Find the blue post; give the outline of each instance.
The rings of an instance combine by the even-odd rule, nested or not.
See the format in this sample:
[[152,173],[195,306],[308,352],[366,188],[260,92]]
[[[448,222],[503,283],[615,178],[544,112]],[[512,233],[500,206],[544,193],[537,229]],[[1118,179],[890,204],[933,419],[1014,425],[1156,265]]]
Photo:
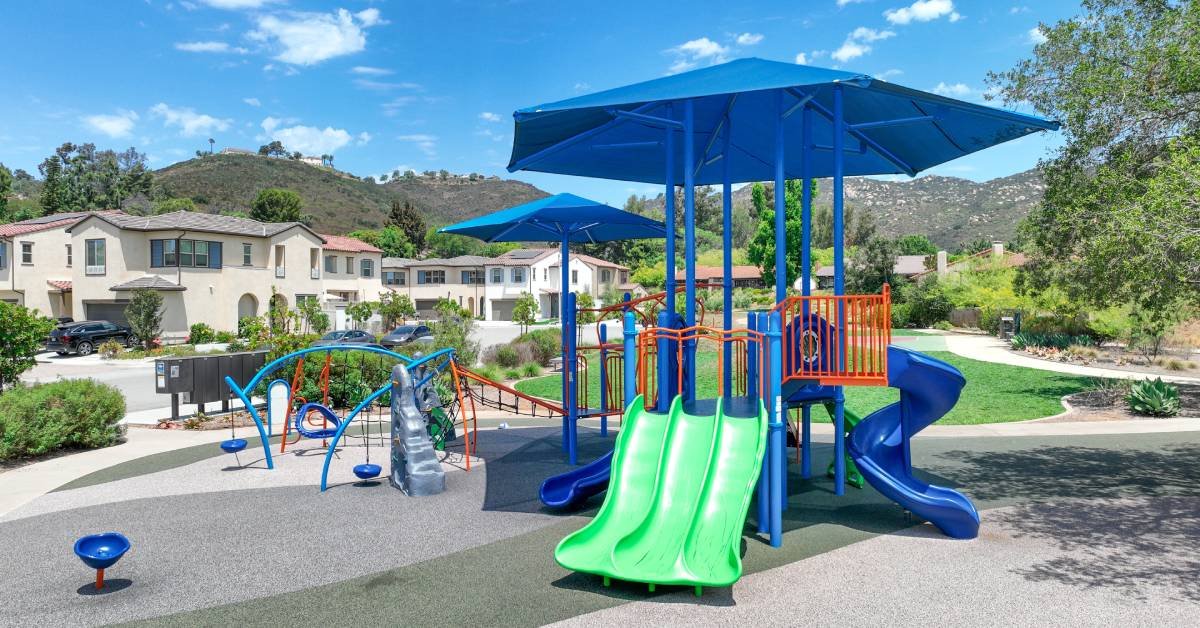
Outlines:
[[[757,487],[757,511],[758,533],[768,533],[770,517],[770,474],[769,455],[764,455]],[[764,404],[768,404],[768,392],[759,388],[759,351],[758,343],[751,342],[748,347],[748,361],[750,365],[748,376],[748,389],[754,391],[755,401],[761,400]],[[753,331],[765,331],[765,313],[752,311],[748,315],[748,328]],[[769,431],[767,448],[769,451]],[[763,345],[762,350],[766,351],[767,347]]]
[[769,389],[768,406],[768,430],[769,438],[767,452],[770,462],[770,542],[773,547],[780,547],[782,543],[782,514],[787,497],[784,474],[786,461],[783,408],[781,392],[782,374],[782,361],[781,342],[782,330],[780,312],[772,312],[766,315],[769,367],[770,371],[767,380]]
[[[577,398],[578,376],[576,365],[577,356],[576,347],[576,337],[574,331],[574,325],[572,325],[572,332],[567,337],[568,356],[571,367],[567,391],[568,392],[566,410],[568,414],[566,427],[568,432],[567,441],[568,460],[570,465],[577,465],[577,421],[578,417]],[[566,311],[572,322],[576,317],[576,301],[574,293],[567,293],[566,303],[567,307]],[[564,373],[568,372],[564,368]]]
[[[560,279],[559,314],[560,320],[563,373],[562,382],[562,399],[565,407],[569,399],[568,390],[572,382],[576,378],[574,362],[568,360],[568,336],[574,332],[575,319],[567,316],[567,296],[570,292],[569,279],[569,230],[563,228],[560,253]],[[563,450],[568,449],[567,436],[568,430],[567,425],[568,415],[564,415],[563,434]]]
[[838,385],[835,389],[834,438],[834,469],[835,495],[843,495],[845,491],[845,474],[846,470],[845,457],[844,387]]
[[786,300],[787,283],[786,262],[786,224],[784,124],[784,90],[776,90],[777,115],[775,121],[775,141],[774,170],[775,174],[774,189],[775,227],[775,269],[776,303]]
[[[674,374],[671,363],[673,349],[669,338],[661,334],[656,341],[658,377],[658,412],[663,413],[668,413],[675,391],[671,384]],[[659,329],[666,329],[671,327],[670,322],[673,317],[671,313],[666,310],[659,312],[657,321]]]
[[627,409],[633,402],[637,395],[637,359],[638,361],[636,342],[637,333],[635,325],[635,314],[627,311],[623,315],[623,386],[624,408]]
[[[834,84],[833,149],[834,155],[833,192],[833,234],[835,273],[835,295],[844,295],[844,225],[843,220],[844,180],[844,136],[843,89],[840,84]],[[835,431],[835,495],[843,495],[845,487],[844,414],[844,391],[842,386],[836,387],[834,427]],[[837,310],[837,331],[839,336],[838,369],[845,370],[845,319],[844,304],[839,300]]]
[[[675,227],[676,223],[675,208],[675,170],[674,129],[668,127],[665,131],[664,147],[666,160],[665,169],[665,195],[664,220],[666,228],[665,241],[665,309],[670,312],[675,313]],[[673,120],[673,105],[668,102],[666,116]]]
[[[813,112],[807,104],[802,109],[802,137],[801,142],[802,162],[802,261],[801,265],[802,287],[802,295],[811,296],[811,288],[812,176],[812,126]],[[811,406],[803,405],[801,412],[801,476],[806,479],[811,478]],[[810,303],[804,300],[802,310],[802,321],[810,321]]]
[[[683,139],[684,149],[684,194],[685,232],[685,328],[696,325],[695,229],[694,200],[695,159],[694,150],[694,102],[689,99],[684,101]],[[695,372],[694,363],[695,339],[684,340],[683,355],[685,362],[684,371],[688,381],[682,383],[686,401],[695,397]]]
[[[722,144],[722,177],[723,257],[722,287],[723,295],[723,330],[728,331],[733,328],[733,290],[732,267],[732,198],[729,148],[731,132],[730,119],[727,114],[724,121]],[[725,366],[722,382],[726,397],[732,397],[732,364],[732,343],[727,342],[723,344],[723,359]]]
[[600,384],[599,388],[600,402],[600,433],[601,437],[607,437],[608,433],[607,418],[607,412],[608,408],[607,403],[607,368],[606,364],[607,350],[606,346],[607,338],[607,328],[605,324],[601,323],[598,327],[598,338],[600,347],[599,358],[599,374]]

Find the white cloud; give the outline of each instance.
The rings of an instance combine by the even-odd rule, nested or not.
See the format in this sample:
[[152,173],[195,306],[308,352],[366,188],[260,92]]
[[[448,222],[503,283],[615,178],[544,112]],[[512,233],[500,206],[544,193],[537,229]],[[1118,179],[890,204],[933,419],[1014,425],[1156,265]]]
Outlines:
[[161,102],[149,109],[152,115],[162,118],[165,126],[179,127],[182,136],[209,135],[217,131],[225,131],[229,128],[231,120],[218,118],[205,114],[198,113],[192,109],[187,107],[174,108]]
[[876,79],[887,80],[891,77],[896,76],[902,75],[903,71],[899,69],[892,68],[876,74],[874,75]]
[[764,35],[759,33],[752,33],[746,32],[737,36],[736,43],[740,46],[750,46],[758,44],[764,39]]
[[371,134],[364,131],[359,133],[356,137],[356,145],[361,146],[366,144],[370,142],[373,138]]
[[344,9],[338,9],[335,14],[313,13],[289,13],[284,16],[274,15],[260,16],[257,21],[257,29],[249,33],[250,38],[264,42],[272,42],[280,49],[275,59],[286,63],[298,65],[313,65],[332,58],[362,51],[366,45],[366,35],[364,29],[381,23],[377,10],[371,8],[354,15]]
[[246,54],[249,52],[246,48],[240,47],[232,47],[228,43],[219,41],[198,41],[194,42],[178,42],[173,46],[178,50],[187,52],[202,53],[221,53]]
[[256,107],[260,107],[261,103],[258,98],[250,97],[248,98],[243,98],[243,102],[250,106]]
[[1010,8],[1009,13],[1013,15],[1032,12],[1031,11],[1030,7],[1022,5],[1018,5]]
[[837,0],[837,7],[843,7],[849,4],[860,3],[866,0]]
[[796,55],[795,59],[795,63],[805,65],[809,63],[807,56],[804,52],[801,52]]
[[500,115],[492,112],[483,112],[479,114],[479,118],[487,122],[499,122],[503,119]]
[[116,114],[96,114],[82,117],[82,121],[93,130],[114,138],[128,137],[131,133],[135,124],[139,117],[135,111],[119,110]]
[[428,157],[432,157],[436,156],[436,149],[437,137],[429,134],[409,134],[399,136],[395,139],[399,141],[411,143],[421,150]]
[[[279,141],[290,151],[297,151],[309,155],[331,154],[350,143],[355,137],[344,129],[335,129],[328,126],[322,129],[316,127],[300,125],[280,128],[286,121],[271,117],[266,117],[261,125],[268,138]],[[360,146],[370,140],[371,136],[364,132],[357,135],[357,142]]]
[[867,42],[872,42],[887,39],[896,35],[895,31],[885,30],[880,31],[866,27],[860,26],[850,33],[849,38]]
[[1047,42],[1047,37],[1042,31],[1040,26],[1036,26],[1027,31],[1027,37],[1029,42],[1035,45]]
[[573,87],[574,90],[578,92],[590,90],[592,86],[586,82],[576,82]]
[[840,47],[830,55],[833,59],[843,63],[862,56],[870,52],[872,48],[868,45],[862,44],[848,38]]
[[678,58],[670,67],[669,72],[676,73],[695,68],[700,62],[707,62],[713,64],[725,62],[729,49],[706,37],[688,41],[668,50]]
[[943,82],[939,82],[931,91],[936,94],[945,96],[964,97],[971,95],[973,91],[969,86],[961,82],[950,84]]
[[375,8],[369,8],[355,13],[355,17],[361,22],[364,27],[370,27],[378,25],[385,25],[389,23],[388,21],[382,19],[379,10]]
[[396,89],[415,90],[419,90],[423,87],[418,83],[408,82],[378,81],[370,79],[361,78],[354,79],[353,83],[360,88],[373,90],[384,91]]
[[889,9],[884,12],[885,19],[894,24],[904,25],[914,21],[923,22],[930,21],[945,16],[949,17],[951,21],[956,21],[961,17],[955,12],[953,0],[918,0],[906,7]]
[[877,30],[861,26],[850,32],[842,45],[830,55],[834,60],[844,63],[869,53],[873,49],[869,43],[888,39],[895,36],[896,32],[889,30]]
[[356,66],[351,69],[351,73],[360,75],[377,76],[383,76],[392,74],[394,71],[388,69],[368,66]]
[[214,8],[229,10],[256,9],[277,2],[280,0],[198,0],[202,3]]

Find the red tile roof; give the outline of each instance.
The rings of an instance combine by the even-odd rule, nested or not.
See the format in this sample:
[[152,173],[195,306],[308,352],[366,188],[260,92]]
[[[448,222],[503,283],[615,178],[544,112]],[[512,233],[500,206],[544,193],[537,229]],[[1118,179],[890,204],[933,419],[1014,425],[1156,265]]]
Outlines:
[[[49,215],[8,224],[0,225],[0,238],[10,238],[14,236],[43,231],[61,227],[70,226],[89,216],[92,212],[73,212],[56,215]],[[118,214],[122,212],[114,210],[94,212],[98,214]]]
[[72,280],[47,280],[47,284],[58,291],[65,292],[72,291]]
[[358,239],[346,236],[335,235],[319,234],[321,238],[326,239],[325,250],[361,253],[382,253],[382,250]]
[[[762,275],[761,271],[757,266],[749,265],[734,265],[732,268],[732,280],[744,280],[761,279]],[[720,267],[706,266],[696,266],[696,277],[697,281],[706,282],[715,281],[723,278],[723,269]],[[677,269],[676,274],[677,281],[685,279],[686,273],[686,269]]]

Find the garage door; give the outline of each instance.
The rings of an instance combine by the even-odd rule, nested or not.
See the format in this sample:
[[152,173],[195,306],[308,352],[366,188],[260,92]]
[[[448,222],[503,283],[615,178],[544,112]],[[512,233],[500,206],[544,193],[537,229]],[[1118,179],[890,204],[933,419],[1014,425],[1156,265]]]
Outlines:
[[432,318],[436,316],[436,306],[439,300],[435,299],[416,299],[414,305],[420,318]]
[[492,300],[492,320],[497,321],[511,321],[513,318],[513,311],[517,300]]
[[103,320],[121,324],[127,324],[125,309],[128,305],[128,301],[122,301],[118,302],[85,303],[85,312],[87,320]]

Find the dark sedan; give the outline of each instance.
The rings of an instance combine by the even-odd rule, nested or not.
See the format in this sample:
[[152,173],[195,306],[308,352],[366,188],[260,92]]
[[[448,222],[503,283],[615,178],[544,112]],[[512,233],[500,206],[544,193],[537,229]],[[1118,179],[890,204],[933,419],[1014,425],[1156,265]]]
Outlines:
[[359,330],[340,330],[327,333],[318,340],[314,342],[312,346],[326,346],[342,344],[376,344],[376,338],[371,334],[365,331]]
[[46,343],[46,350],[55,351],[59,356],[74,353],[85,356],[92,354],[100,344],[113,339],[129,347],[137,343],[137,338],[129,327],[106,321],[82,321],[62,324],[52,331]]
[[392,349],[396,347],[408,344],[415,341],[426,339],[432,339],[432,331],[425,325],[403,325],[396,328],[381,338],[380,342],[385,348]]

